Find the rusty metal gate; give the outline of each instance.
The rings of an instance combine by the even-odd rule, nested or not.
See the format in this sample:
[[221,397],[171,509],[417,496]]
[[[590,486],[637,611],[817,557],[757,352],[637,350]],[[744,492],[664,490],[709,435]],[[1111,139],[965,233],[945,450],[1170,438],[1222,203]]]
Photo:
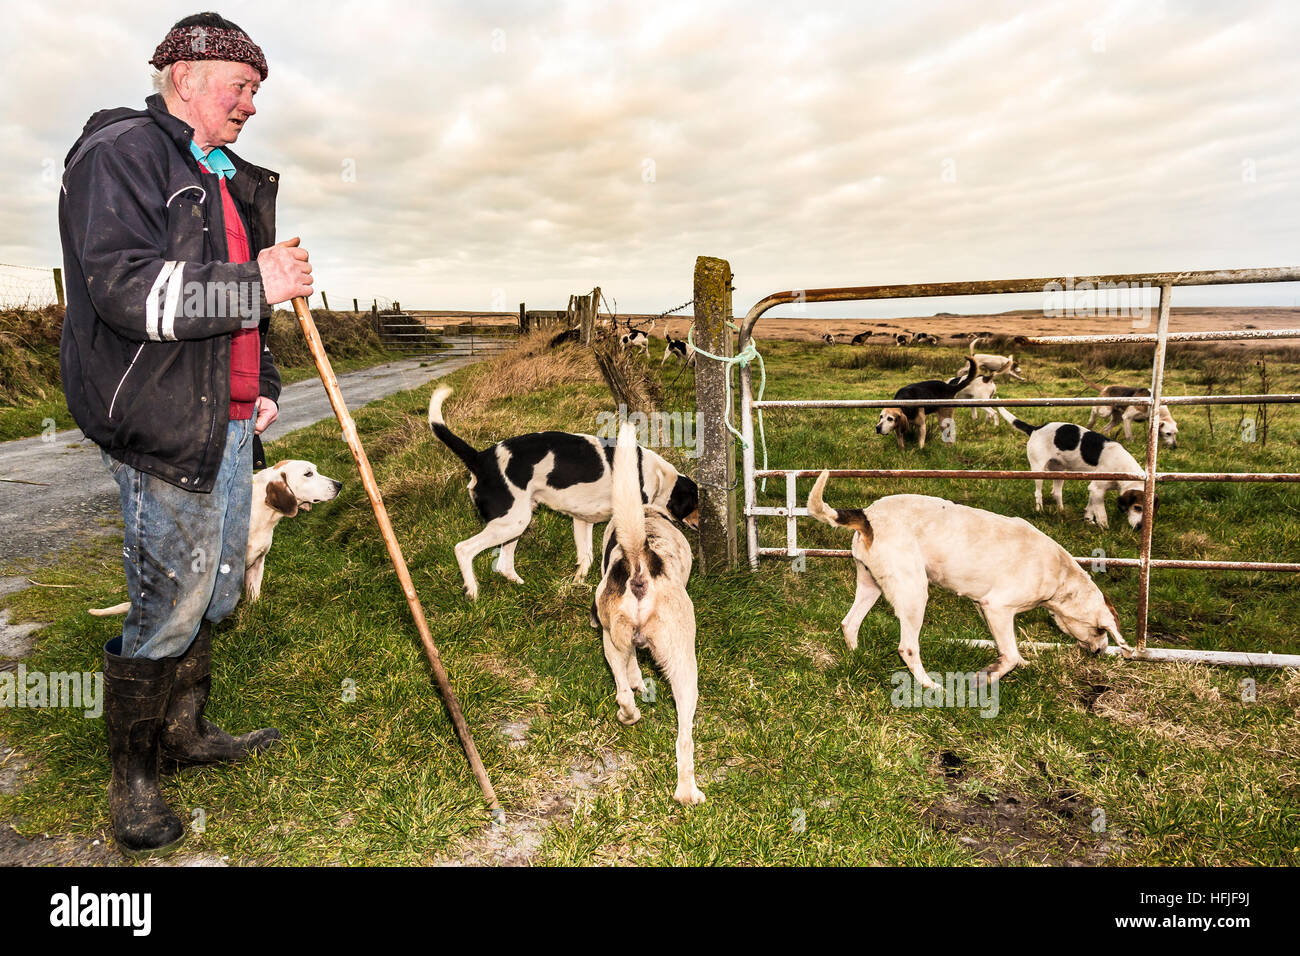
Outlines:
[[[1135,658],[1149,660],[1196,660],[1210,663],[1281,667],[1300,667],[1300,655],[1287,655],[1157,648],[1147,648],[1150,577],[1152,569],[1171,569],[1300,572],[1300,563],[1160,559],[1152,557],[1152,529],[1157,517],[1153,504],[1157,482],[1300,482],[1300,473],[1203,473],[1158,471],[1158,416],[1154,410],[1162,405],[1256,405],[1300,402],[1300,394],[1165,396],[1163,390],[1166,352],[1168,343],[1255,339],[1300,338],[1300,329],[1221,331],[1171,334],[1168,330],[1173,287],[1300,281],[1300,267],[1276,268],[852,287],[777,292],[763,298],[751,308],[740,326],[737,352],[750,344],[756,324],[767,311],[782,304],[1045,292],[1059,288],[1128,289],[1160,288],[1156,333],[1026,337],[1029,344],[1155,343],[1150,397],[1125,398],[1124,403],[1148,407],[1145,466],[1142,473],[1056,472],[914,469],[829,469],[831,477],[1023,480],[1132,480],[1144,482],[1144,510],[1138,558],[1105,558],[1108,566],[1139,568]],[[749,562],[755,570],[761,557],[849,556],[849,550],[799,548],[796,519],[809,513],[796,502],[796,478],[817,476],[822,469],[756,469],[754,447],[754,413],[767,408],[804,409],[842,409],[932,405],[934,400],[754,400],[751,366],[745,364],[740,374],[744,514]],[[1098,398],[966,399],[944,402],[952,407],[1114,406],[1114,398]],[[785,507],[758,506],[756,481],[768,477],[786,480]],[[760,547],[757,522],[760,517],[784,518],[786,535],[784,547]],[[1096,556],[1075,557],[1081,565],[1097,561]]]

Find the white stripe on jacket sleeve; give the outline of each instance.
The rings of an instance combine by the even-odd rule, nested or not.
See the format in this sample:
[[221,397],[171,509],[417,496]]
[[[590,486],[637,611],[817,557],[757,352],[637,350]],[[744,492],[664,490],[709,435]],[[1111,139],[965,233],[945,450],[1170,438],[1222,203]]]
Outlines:
[[146,336],[155,341],[161,341],[161,334],[159,324],[158,306],[160,295],[163,285],[177,265],[176,261],[165,261],[147,296],[146,305]]
[[186,262],[178,262],[168,279],[165,303],[160,332],[161,338],[172,341],[176,339],[174,329],[176,313],[179,306],[183,285],[183,270]]

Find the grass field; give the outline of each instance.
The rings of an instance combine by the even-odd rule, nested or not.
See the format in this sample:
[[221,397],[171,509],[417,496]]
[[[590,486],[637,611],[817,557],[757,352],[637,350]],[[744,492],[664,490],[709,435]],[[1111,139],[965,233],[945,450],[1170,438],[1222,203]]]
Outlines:
[[[274,864],[415,864],[450,861],[556,864],[1294,864],[1300,857],[1300,676],[1291,672],[1134,663],[1064,650],[1034,654],[1000,685],[995,717],[970,707],[896,707],[891,698],[899,626],[882,601],[863,623],[860,649],[848,653],[837,627],[853,596],[848,560],[810,559],[802,573],[785,561],[691,580],[699,628],[700,702],[695,731],[697,776],[709,802],[687,810],[673,803],[675,712],[664,680],[635,727],[620,725],[598,634],[586,621],[597,573],[578,586],[569,580],[575,555],[568,520],[540,511],[517,551],[523,586],[509,584],[479,559],[480,600],[464,600],[451,546],[478,530],[460,462],[429,436],[423,417],[431,385],[372,405],[355,415],[446,664],[508,818],[493,830],[434,688],[363,491],[333,421],[277,441],[270,454],[309,459],[348,483],[340,499],[280,525],[259,604],[242,607],[217,635],[212,718],[238,731],[274,722],[286,744],[243,768],[184,771],[164,786],[178,813],[204,812],[207,828],[187,843],[238,862]],[[613,403],[591,360],[575,351],[558,360],[509,357],[453,373],[448,422],[477,448],[528,429],[592,431]],[[0,711],[0,733],[33,764],[28,785],[0,802],[21,831],[102,836],[108,822],[103,722],[47,708]],[[1155,573],[1152,596],[1153,644],[1298,653],[1295,580],[1288,575]],[[875,434],[873,411],[768,414],[768,454],[773,467],[1026,467],[1021,434],[958,414],[958,443],[903,451]],[[1154,538],[1158,555],[1300,561],[1300,501],[1283,485],[1166,485]],[[94,670],[114,622],[87,616],[83,608],[119,601],[123,588],[118,548],[109,540],[41,569],[40,580],[75,589],[29,589],[7,601],[15,617],[50,621],[27,670]],[[958,350],[862,350],[767,342],[768,398],[887,397],[904,382],[957,371]],[[1112,513],[1108,532],[1082,524],[1083,485],[1067,484],[1068,513],[1034,515],[1030,482],[831,481],[827,501],[847,508],[882,494],[916,490],[1028,518],[1076,554],[1136,555],[1137,536]],[[1180,415],[1180,448],[1161,450],[1162,466],[1191,470],[1300,470],[1300,411],[1274,409],[1267,444],[1242,441],[1241,409],[1218,407],[1211,432],[1203,408]],[[988,637],[974,606],[935,589],[920,643],[928,670],[967,673],[988,664],[992,652],[943,640]],[[1218,393],[1253,390],[1254,366],[1173,354],[1167,391],[1203,392],[1207,367]],[[1028,384],[1000,387],[1004,397],[1085,393],[1070,358],[1023,355]],[[1098,577],[1131,634],[1137,572],[1114,569]],[[692,375],[666,367],[664,409],[693,410]],[[1017,620],[1025,640],[1065,640],[1042,610]],[[847,547],[847,533],[801,520],[804,546]],[[1300,390],[1295,361],[1269,360],[1271,390]],[[1142,383],[1136,362],[1107,381]],[[764,542],[783,541],[781,522],[761,525]],[[784,487],[771,481],[764,502],[784,503]],[[1050,417],[1085,422],[1086,412],[1061,410]],[[1021,409],[1026,421],[1048,421],[1047,410]],[[692,464],[678,449],[665,450],[683,468]]]

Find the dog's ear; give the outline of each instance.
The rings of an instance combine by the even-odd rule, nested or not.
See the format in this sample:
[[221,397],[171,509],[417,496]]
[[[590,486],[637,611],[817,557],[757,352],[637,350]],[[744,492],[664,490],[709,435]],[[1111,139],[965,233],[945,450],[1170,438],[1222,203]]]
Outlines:
[[289,488],[282,471],[280,480],[268,482],[266,490],[266,503],[275,511],[287,517],[294,517],[298,511],[298,505],[296,497]]

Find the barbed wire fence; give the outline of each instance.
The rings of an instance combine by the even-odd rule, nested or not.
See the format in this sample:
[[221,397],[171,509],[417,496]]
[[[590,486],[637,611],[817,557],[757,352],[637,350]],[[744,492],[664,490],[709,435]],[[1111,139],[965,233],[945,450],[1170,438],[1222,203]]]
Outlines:
[[18,309],[39,309],[58,304],[60,299],[56,269],[5,263],[0,263],[0,307],[7,310]]

